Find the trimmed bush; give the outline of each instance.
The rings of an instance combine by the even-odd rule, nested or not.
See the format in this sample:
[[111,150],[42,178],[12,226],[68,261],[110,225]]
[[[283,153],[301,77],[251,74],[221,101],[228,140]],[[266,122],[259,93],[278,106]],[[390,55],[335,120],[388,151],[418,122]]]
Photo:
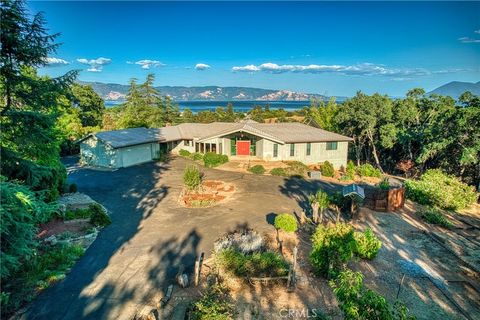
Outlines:
[[74,183],[73,183],[69,185],[69,193],[74,193],[78,192],[78,188],[76,184]]
[[191,156],[194,161],[202,161],[204,157],[202,153],[193,153],[192,156]]
[[182,148],[179,152],[179,154],[180,156],[188,158],[191,157],[191,152],[187,150],[183,149]]
[[254,174],[264,174],[266,170],[265,169],[262,165],[257,165],[253,166],[249,168],[248,167],[248,171]]
[[91,204],[89,207],[90,214],[90,221],[93,225],[102,227],[110,224],[111,223],[111,219],[110,217],[102,206],[96,203],[95,204]]
[[287,275],[289,266],[282,256],[274,252],[267,251],[263,252],[257,252],[250,254],[245,254],[234,249],[227,249],[222,251],[221,251],[217,258],[218,264],[226,270],[231,272],[235,275],[241,277],[259,277],[280,276]]
[[475,191],[474,187],[461,182],[458,178],[444,173],[438,169],[432,169],[426,171],[420,178],[419,180],[405,180],[406,194],[408,198],[421,204],[426,205],[436,206],[442,209],[451,210],[460,210],[468,207],[477,201],[478,195]]
[[201,174],[197,166],[193,165],[190,165],[185,168],[183,175],[183,179],[185,187],[189,190],[195,190],[199,188],[201,184]]
[[226,288],[218,284],[216,284],[211,286],[203,293],[201,298],[193,304],[192,309],[188,318],[194,320],[228,320],[233,319],[235,309],[229,298]]
[[380,178],[381,176],[382,175],[380,170],[376,168],[374,168],[371,164],[367,163],[357,167],[357,172],[360,176],[365,177],[375,177]]
[[320,170],[322,175],[322,176],[329,177],[334,177],[335,171],[333,166],[329,161],[325,161],[321,166]]
[[208,152],[204,155],[203,160],[206,167],[215,167],[225,163],[228,162],[228,156],[214,153],[212,152]]
[[305,164],[299,161],[289,161],[285,163],[289,166],[285,169],[287,176],[292,176],[305,177],[309,169]]
[[280,229],[284,231],[289,233],[297,231],[298,226],[297,225],[297,221],[295,217],[287,213],[283,213],[283,214],[278,215],[275,217],[274,224],[275,228]]
[[427,223],[440,225],[441,226],[445,228],[449,228],[453,226],[452,222],[447,219],[438,209],[429,207],[431,208],[424,210],[417,212],[423,220],[425,220]]
[[354,236],[356,243],[356,247],[355,252],[360,258],[372,260],[378,253],[381,247],[382,242],[378,239],[369,227],[365,232],[355,232]]
[[333,224],[329,223],[327,226],[319,225],[312,237],[312,251],[310,255],[310,260],[316,272],[317,273],[328,278],[335,277],[341,269],[342,265],[348,262],[353,256],[356,246],[353,229],[350,225],[342,223]]
[[287,173],[284,168],[274,168],[270,170],[270,174],[274,176],[287,176]]

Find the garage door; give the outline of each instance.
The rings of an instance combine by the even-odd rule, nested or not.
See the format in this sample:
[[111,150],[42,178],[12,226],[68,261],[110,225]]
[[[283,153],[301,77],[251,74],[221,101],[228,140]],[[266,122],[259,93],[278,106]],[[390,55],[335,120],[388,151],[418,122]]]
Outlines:
[[123,167],[126,167],[145,162],[152,160],[151,149],[151,144],[141,145],[132,147],[124,148],[122,150],[122,155]]

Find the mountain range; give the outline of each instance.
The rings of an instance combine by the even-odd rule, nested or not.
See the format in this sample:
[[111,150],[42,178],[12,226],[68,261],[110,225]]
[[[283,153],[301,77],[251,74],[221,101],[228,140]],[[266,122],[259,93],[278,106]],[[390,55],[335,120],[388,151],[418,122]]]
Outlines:
[[[176,101],[196,101],[200,100],[211,101],[294,101],[307,101],[311,99],[326,98],[322,95],[318,94],[303,93],[286,90],[276,90],[247,87],[231,87],[209,86],[183,87],[185,86],[157,86],[156,89],[163,95],[167,95]],[[120,101],[125,99],[129,86],[120,84],[93,82],[84,82],[80,81],[81,84],[91,85],[95,92],[100,95],[103,99],[113,101]]]
[[[307,101],[313,99],[328,99],[328,97],[320,94],[296,92],[287,90],[280,90],[264,89],[248,87],[236,87],[202,86],[188,87],[182,86],[157,86],[156,89],[163,95],[167,95],[176,101]],[[113,101],[123,101],[128,91],[129,86],[121,84],[94,82],[88,82],[78,81],[82,84],[91,85],[95,92],[101,96],[104,100]],[[452,81],[429,92],[442,95],[447,95],[457,99],[463,92],[468,91],[476,95],[480,95],[480,81],[476,83],[455,81]],[[343,101],[347,97],[337,97],[337,101]]]

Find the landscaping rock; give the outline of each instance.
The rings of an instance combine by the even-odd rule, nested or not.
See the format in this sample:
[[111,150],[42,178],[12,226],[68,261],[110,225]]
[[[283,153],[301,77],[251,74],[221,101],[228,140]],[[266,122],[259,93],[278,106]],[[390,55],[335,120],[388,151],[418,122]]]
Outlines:
[[188,287],[189,283],[188,275],[184,273],[177,275],[177,281],[178,285],[182,288],[184,288]]
[[236,231],[233,233],[227,234],[219,239],[214,243],[214,247],[215,253],[229,248],[233,248],[237,249],[243,253],[249,253],[259,251],[263,248],[265,244],[262,236],[255,231],[251,230],[247,230],[242,232]]
[[49,237],[44,240],[45,242],[50,244],[52,245],[56,245],[58,242],[58,240],[56,236],[54,235],[53,235]]
[[66,211],[66,209],[74,210],[88,208],[90,204],[95,204],[96,202],[87,195],[82,193],[76,193],[71,193],[65,194],[60,197],[58,201],[60,207],[64,207]]

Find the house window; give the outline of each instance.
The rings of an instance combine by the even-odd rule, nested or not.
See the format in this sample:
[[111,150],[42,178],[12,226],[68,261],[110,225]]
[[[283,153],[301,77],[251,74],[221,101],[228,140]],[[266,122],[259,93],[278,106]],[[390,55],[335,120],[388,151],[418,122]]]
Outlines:
[[327,142],[326,145],[326,150],[337,150],[338,146],[338,143],[336,142]]
[[309,156],[311,155],[311,143],[307,143],[306,146],[306,155]]
[[295,144],[290,144],[290,155],[291,157],[295,156]]
[[192,142],[191,140],[184,140],[184,146],[190,146]]
[[273,144],[273,156],[274,158],[278,157],[278,144]]

